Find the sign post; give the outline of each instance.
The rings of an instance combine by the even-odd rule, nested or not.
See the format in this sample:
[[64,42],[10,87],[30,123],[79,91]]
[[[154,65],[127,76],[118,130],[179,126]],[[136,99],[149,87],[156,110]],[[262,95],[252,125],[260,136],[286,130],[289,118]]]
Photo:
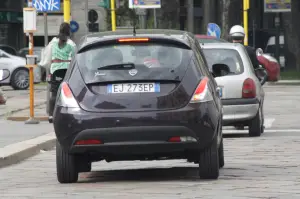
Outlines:
[[[32,0],[32,4],[33,6],[37,11],[38,12],[42,12],[44,17],[44,46],[46,47],[48,44],[48,12],[59,11],[61,10],[61,4],[60,0]],[[49,111],[49,105],[50,93],[49,91],[50,87],[48,83],[47,86],[47,90],[46,94],[47,104],[47,114]],[[47,79],[50,73],[50,71],[47,67],[46,69],[46,79]]]
[[250,4],[249,0],[243,0],[243,14],[244,30],[245,32],[244,45],[248,46],[248,11],[250,7],[250,5],[248,4]]
[[24,123],[27,124],[37,124],[40,122],[34,118],[34,75],[33,70],[35,66],[36,68],[36,56],[33,55],[34,44],[33,41],[33,34],[36,30],[36,10],[37,9],[33,8],[32,0],[28,0],[28,8],[24,8],[23,11],[24,22],[23,23],[24,33],[30,34],[29,35],[29,55],[27,55],[26,66],[29,70],[30,91],[30,115],[29,119]]
[[129,8],[132,9],[154,9],[154,26],[156,29],[157,25],[156,10],[157,8],[161,8],[161,0],[129,0]]

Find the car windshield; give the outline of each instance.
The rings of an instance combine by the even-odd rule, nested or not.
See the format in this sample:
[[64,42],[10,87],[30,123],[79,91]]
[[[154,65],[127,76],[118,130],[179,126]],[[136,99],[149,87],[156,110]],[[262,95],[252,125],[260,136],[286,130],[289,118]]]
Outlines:
[[[153,80],[181,80],[186,70],[192,55],[192,51],[187,49],[180,48],[176,46],[159,44],[141,44],[134,43],[130,44],[111,45],[93,48],[87,51],[77,54],[77,62],[86,83],[112,81],[137,80],[146,80],[144,79]],[[133,69],[137,72],[133,76],[132,69]]]
[[209,68],[209,70],[212,70],[212,65],[217,64],[225,64],[229,67],[231,76],[232,75],[237,74],[241,74],[243,71],[244,70],[242,61],[238,51],[231,49],[203,49]]
[[[270,55],[275,57],[276,51],[276,46],[274,45],[268,45],[266,48],[265,53],[271,54]],[[284,46],[282,45],[281,44],[279,50],[280,56],[284,56],[285,52],[284,50]]]
[[[40,61],[41,57],[41,49],[34,49],[34,55],[35,55],[39,56],[37,57],[37,61]],[[25,58],[27,54],[28,55],[29,54],[29,50],[28,49],[24,49],[20,51],[19,55]]]

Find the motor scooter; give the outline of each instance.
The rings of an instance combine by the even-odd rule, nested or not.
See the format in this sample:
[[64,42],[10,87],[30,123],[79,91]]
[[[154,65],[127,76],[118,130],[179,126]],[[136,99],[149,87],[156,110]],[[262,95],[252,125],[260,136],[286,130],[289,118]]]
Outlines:
[[[6,69],[0,69],[0,82],[6,80],[10,75],[10,71]],[[0,89],[0,105],[4,105],[6,102],[6,100],[3,95],[1,88]]]
[[256,51],[257,58],[259,62],[259,64],[263,66],[266,70],[268,74],[268,78],[267,81],[274,82],[278,81],[280,78],[280,65],[278,61],[273,57],[267,54],[265,54],[261,48],[258,48]]
[[46,80],[47,80],[48,86],[47,92],[49,92],[49,97],[47,100],[47,107],[48,119],[49,123],[53,123],[53,114],[57,96],[58,88],[59,90],[60,85],[64,79],[67,69],[58,69],[60,70],[56,70],[53,74],[49,74]]

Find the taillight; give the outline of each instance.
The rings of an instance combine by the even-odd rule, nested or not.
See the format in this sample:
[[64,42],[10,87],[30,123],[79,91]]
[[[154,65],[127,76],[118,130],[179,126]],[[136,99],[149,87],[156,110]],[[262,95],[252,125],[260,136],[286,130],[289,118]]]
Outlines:
[[119,41],[117,42],[121,42],[119,43],[124,42],[148,42],[149,40],[149,38],[121,38],[117,40]]
[[256,96],[256,88],[254,80],[253,80],[249,78],[248,78],[244,81],[242,91],[242,97],[245,98],[255,98]]
[[197,87],[190,102],[193,103],[203,102],[210,101],[212,100],[212,96],[210,91],[209,90],[208,85],[208,81],[209,81],[208,77],[204,77],[200,82]]
[[61,85],[60,103],[61,106],[71,108],[79,108],[79,106],[75,98],[74,97],[72,92],[70,88],[66,82],[63,82]]

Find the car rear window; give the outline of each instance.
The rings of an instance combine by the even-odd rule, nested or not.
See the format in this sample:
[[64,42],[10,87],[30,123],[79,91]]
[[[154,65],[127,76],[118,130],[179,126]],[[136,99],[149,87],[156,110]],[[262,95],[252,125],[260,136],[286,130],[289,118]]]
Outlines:
[[242,61],[238,51],[231,49],[203,49],[205,56],[206,59],[210,70],[212,70],[212,65],[217,64],[224,64],[228,65],[230,69],[230,74],[228,75],[235,75],[243,73],[244,69]]
[[176,80],[180,81],[184,75],[192,56],[192,52],[191,50],[172,45],[168,45],[153,43],[125,43],[127,44],[110,45],[94,48],[92,48],[77,55],[77,62],[86,83],[113,81],[136,80]]

